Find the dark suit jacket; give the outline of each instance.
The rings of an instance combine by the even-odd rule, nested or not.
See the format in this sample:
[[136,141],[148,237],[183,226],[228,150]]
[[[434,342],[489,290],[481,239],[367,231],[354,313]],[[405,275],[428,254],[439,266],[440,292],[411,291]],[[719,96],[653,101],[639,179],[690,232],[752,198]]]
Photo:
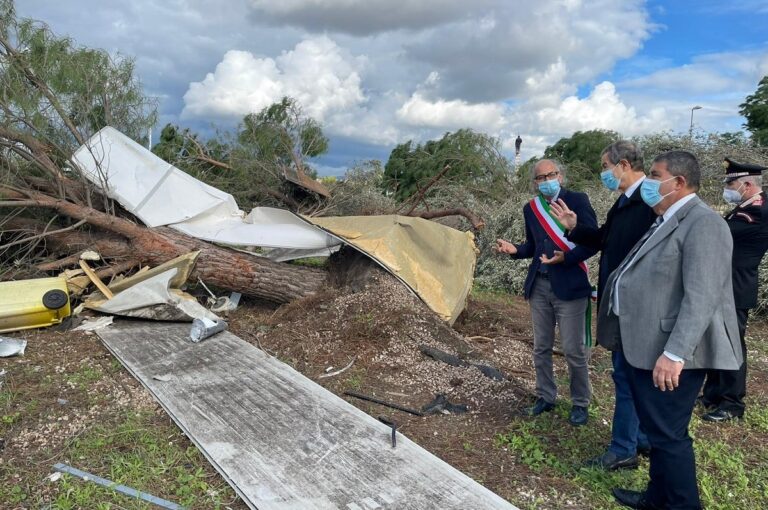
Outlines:
[[599,228],[595,226],[588,226],[577,213],[578,225],[565,236],[572,242],[596,250],[601,250],[598,283],[598,299],[602,292],[607,279],[611,272],[616,269],[635,244],[650,227],[657,217],[653,210],[644,203],[640,194],[639,186],[626,201],[619,207],[620,197],[616,201],[607,214],[605,223]]
[[[591,288],[587,275],[578,264],[596,253],[597,249],[577,245],[574,249],[566,253],[564,263],[546,266],[554,293],[559,299],[567,301],[591,296]],[[532,258],[525,284],[525,299],[529,298],[533,288],[534,281],[541,265],[540,256],[545,253],[549,257],[553,256],[555,250],[560,250],[550,238],[533,213],[529,202],[523,209],[526,233],[526,242],[516,246],[518,251],[512,258],[519,259]],[[596,215],[588,199],[586,194],[567,190],[563,188],[560,192],[558,198],[563,200],[578,216],[585,226],[597,229]]]
[[768,247],[768,200],[764,192],[759,197],[747,205],[736,206],[725,218],[731,231],[734,246],[732,268],[732,274],[735,305],[737,309],[750,309],[757,306],[758,286],[758,267]]

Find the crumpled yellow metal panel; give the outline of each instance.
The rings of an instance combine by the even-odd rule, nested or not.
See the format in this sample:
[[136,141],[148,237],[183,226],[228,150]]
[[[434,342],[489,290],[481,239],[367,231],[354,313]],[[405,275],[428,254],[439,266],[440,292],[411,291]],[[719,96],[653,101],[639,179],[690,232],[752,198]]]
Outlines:
[[401,280],[444,320],[452,324],[464,308],[473,282],[477,253],[472,232],[464,232],[421,218],[396,215],[376,216],[324,217],[305,219],[342,239],[348,244],[365,253]]

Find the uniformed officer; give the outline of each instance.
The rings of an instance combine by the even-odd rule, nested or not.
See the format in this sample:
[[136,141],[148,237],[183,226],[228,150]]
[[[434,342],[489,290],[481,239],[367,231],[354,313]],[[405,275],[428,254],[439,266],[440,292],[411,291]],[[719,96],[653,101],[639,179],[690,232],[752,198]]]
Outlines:
[[738,371],[709,370],[700,402],[710,411],[703,415],[701,419],[712,422],[721,422],[743,417],[745,407],[744,400],[746,392],[746,376],[747,372],[745,334],[749,310],[757,306],[758,282],[758,267],[768,247],[768,201],[762,189],[762,172],[766,167],[736,162],[726,157],[724,163],[726,173],[723,199],[736,207],[725,216],[733,238],[732,276],[735,306],[737,312],[739,331],[744,362]]

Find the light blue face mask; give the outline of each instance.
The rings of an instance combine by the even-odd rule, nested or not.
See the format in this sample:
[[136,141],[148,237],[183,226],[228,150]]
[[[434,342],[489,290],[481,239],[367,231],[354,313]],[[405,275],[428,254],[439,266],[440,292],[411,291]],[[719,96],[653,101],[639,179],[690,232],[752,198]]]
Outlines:
[[648,206],[652,208],[659,204],[663,199],[673,193],[673,191],[662,196],[659,191],[660,185],[674,179],[674,176],[663,181],[660,181],[647,178],[641,183],[641,197]]
[[605,169],[600,175],[601,180],[603,184],[608,190],[613,191],[618,191],[621,178],[623,175],[624,169],[618,178],[613,174],[613,169]]
[[538,183],[538,188],[541,193],[545,196],[550,197],[554,196],[560,191],[561,187],[559,180],[554,179]]

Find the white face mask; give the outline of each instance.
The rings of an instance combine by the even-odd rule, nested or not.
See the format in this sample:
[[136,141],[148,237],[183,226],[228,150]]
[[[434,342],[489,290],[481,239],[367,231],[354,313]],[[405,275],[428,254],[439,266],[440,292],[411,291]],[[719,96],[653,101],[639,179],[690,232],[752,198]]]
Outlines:
[[735,190],[727,188],[723,190],[723,198],[728,204],[737,205],[743,201],[742,194],[738,191],[743,187],[744,183],[743,183]]

